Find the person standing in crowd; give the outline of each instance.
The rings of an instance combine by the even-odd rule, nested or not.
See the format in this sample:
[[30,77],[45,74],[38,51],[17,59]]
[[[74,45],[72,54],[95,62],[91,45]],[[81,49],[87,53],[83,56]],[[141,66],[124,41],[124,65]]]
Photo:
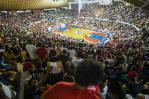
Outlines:
[[36,56],[35,52],[37,48],[35,45],[33,45],[31,40],[29,40],[27,45],[25,47],[27,51],[28,52],[30,57],[32,60],[37,59],[37,54]]
[[83,60],[83,61],[79,63],[75,71],[74,75],[75,81],[74,83],[68,82],[60,82],[56,84],[49,89],[44,93],[42,97],[44,98],[42,99],[101,99],[100,96],[97,95],[90,92],[88,88],[90,86],[98,84],[101,80],[103,76],[103,72],[101,68],[102,67],[98,65],[95,61],[91,60],[90,60],[86,59],[88,60]]
[[16,95],[16,92],[12,90],[6,85],[4,85],[4,84],[0,82],[0,98],[3,99],[15,99]]

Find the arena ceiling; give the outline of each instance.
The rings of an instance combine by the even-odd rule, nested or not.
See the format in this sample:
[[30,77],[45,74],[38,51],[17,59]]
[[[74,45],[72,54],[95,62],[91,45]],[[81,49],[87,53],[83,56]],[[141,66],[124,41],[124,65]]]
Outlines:
[[0,0],[0,9],[1,11],[6,10],[4,11],[9,10],[14,10],[12,11],[21,10],[25,10],[40,9],[47,9],[51,8],[62,7],[66,5],[67,5],[67,0]]
[[[66,5],[67,5],[67,0],[0,0],[0,9],[1,11],[6,10],[4,11],[9,10],[14,10],[12,11],[21,10],[25,10],[40,9],[47,9],[51,8],[62,7]],[[144,9],[149,10],[149,0],[123,0],[134,5],[140,7]],[[70,1],[72,0],[68,0]]]

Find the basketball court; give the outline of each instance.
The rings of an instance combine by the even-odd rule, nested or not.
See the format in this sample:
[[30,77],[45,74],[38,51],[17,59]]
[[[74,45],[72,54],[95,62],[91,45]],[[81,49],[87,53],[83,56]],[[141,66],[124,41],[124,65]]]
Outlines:
[[52,31],[58,33],[63,33],[64,35],[69,37],[72,38],[80,40],[83,40],[89,43],[94,44],[98,44],[96,43],[101,44],[103,44],[107,42],[108,41],[110,40],[107,38],[107,34],[105,33],[95,31],[88,29],[84,29],[77,26],[66,26],[66,27],[62,29],[63,28],[60,28],[56,30]]

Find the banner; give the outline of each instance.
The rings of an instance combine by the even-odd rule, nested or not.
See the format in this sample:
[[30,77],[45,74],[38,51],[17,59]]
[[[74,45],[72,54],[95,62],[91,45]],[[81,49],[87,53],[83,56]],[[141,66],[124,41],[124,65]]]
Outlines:
[[102,5],[108,5],[112,3],[112,0],[99,0],[99,4]]

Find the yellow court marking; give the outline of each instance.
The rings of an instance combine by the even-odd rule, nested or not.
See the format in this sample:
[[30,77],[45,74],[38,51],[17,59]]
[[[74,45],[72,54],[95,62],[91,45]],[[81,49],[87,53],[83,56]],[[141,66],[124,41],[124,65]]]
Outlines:
[[84,35],[88,35],[94,31],[86,29],[78,28],[72,28],[70,29],[69,29],[63,32],[66,36],[76,39],[84,39]]

